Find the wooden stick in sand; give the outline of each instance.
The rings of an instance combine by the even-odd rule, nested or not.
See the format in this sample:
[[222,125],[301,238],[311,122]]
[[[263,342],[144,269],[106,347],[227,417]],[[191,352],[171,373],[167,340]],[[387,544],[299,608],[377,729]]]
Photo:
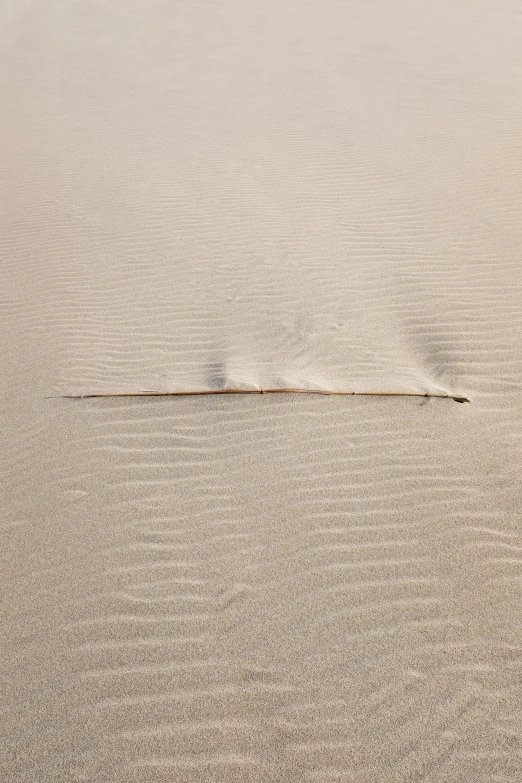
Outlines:
[[318,390],[312,389],[276,388],[274,389],[226,389],[191,391],[147,391],[112,393],[97,393],[62,395],[58,398],[65,399],[119,398],[130,397],[161,397],[168,396],[176,397],[233,394],[306,394],[348,396],[405,397],[417,397],[451,399],[459,403],[470,402],[466,396],[441,393],[404,392],[359,392]]

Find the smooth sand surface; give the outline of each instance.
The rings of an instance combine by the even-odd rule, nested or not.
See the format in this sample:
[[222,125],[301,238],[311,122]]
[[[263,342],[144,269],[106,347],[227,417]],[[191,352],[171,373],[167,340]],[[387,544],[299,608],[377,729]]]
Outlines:
[[[520,781],[522,762],[522,272],[522,14],[519,0],[301,0],[150,0],[6,0],[0,10],[0,206],[1,600],[2,672],[0,781],[16,783],[502,783]],[[191,391],[273,387],[464,394],[470,404],[437,399],[266,395],[70,400],[49,396],[150,390]]]

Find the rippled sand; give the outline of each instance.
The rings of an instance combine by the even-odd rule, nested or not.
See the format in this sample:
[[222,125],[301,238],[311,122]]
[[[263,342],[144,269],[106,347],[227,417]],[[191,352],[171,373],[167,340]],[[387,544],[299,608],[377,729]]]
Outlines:
[[[8,783],[484,783],[518,781],[522,759],[522,482],[522,236],[520,225],[522,202],[522,12],[516,0],[416,2],[412,0],[121,2],[7,1],[0,10],[1,177],[0,293],[2,450],[0,454],[3,677],[0,778]],[[256,395],[70,400],[66,394],[288,388],[463,395],[472,402],[425,398]]]

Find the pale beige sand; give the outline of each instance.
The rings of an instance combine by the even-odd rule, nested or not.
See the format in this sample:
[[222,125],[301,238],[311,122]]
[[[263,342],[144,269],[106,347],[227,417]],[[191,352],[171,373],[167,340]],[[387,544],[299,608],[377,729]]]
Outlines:
[[[418,783],[519,781],[522,767],[522,529],[521,525],[522,239],[522,14],[517,0],[396,0],[120,2],[7,0],[0,10],[1,265],[0,284],[2,447],[2,680],[0,780],[9,783]],[[236,386],[461,393],[473,401],[346,397],[262,396],[80,400],[44,399],[50,395],[147,389],[194,390]]]

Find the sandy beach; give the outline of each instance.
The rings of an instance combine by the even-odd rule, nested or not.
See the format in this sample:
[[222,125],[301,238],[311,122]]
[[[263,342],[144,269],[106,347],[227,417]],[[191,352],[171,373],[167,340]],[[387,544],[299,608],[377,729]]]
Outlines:
[[[0,781],[16,783],[517,783],[522,765],[522,145],[522,10],[515,0],[415,2],[410,0],[125,1],[6,0],[0,10],[0,184],[1,638]],[[358,392],[357,396],[247,394],[69,399],[68,395],[280,389]],[[358,396],[362,392],[390,392],[440,396]]]

